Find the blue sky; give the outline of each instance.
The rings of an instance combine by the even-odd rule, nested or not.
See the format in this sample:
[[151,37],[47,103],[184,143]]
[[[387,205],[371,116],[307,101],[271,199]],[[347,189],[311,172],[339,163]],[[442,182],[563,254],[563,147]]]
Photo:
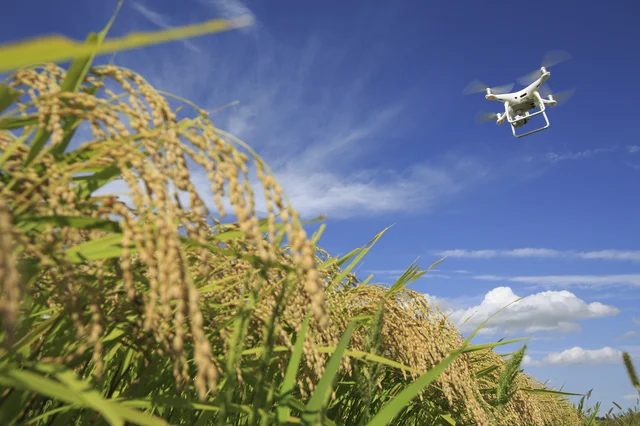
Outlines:
[[[390,282],[416,258],[425,267],[445,254],[448,258],[427,277],[413,284],[413,289],[429,295],[456,321],[476,310],[478,320],[519,296],[525,299],[495,319],[477,342],[532,335],[525,371],[568,391],[585,392],[594,387],[592,400],[631,406],[636,397],[621,365],[619,351],[628,350],[640,365],[640,258],[637,186],[640,181],[640,140],[635,136],[638,53],[629,43],[640,36],[636,22],[638,6],[631,2],[559,2],[543,1],[521,5],[506,1],[466,2],[464,8],[451,2],[321,2],[213,0],[126,0],[111,35],[247,14],[256,18],[253,27],[118,54],[116,63],[139,71],[158,88],[184,96],[210,110],[236,100],[240,103],[213,116],[214,123],[250,143],[269,163],[297,209],[307,217],[328,214],[327,229],[320,243],[335,255],[361,245],[386,226],[395,224],[366,258],[358,273],[364,276],[375,270],[377,281]],[[574,59],[551,68],[550,86],[557,92],[575,87],[576,93],[566,104],[549,110],[550,129],[527,138],[514,139],[507,125],[478,125],[473,121],[478,110],[501,111],[500,104],[485,101],[482,95],[462,97],[462,89],[476,77],[495,87],[536,69],[547,50],[567,49]],[[104,26],[117,1],[58,0],[54,3],[42,0],[5,5],[0,43],[53,32],[79,39]]]

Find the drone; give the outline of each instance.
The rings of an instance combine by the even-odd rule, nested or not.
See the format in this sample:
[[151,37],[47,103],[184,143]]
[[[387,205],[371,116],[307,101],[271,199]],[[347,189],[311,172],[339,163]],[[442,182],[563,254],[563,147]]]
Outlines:
[[[499,126],[506,121],[511,125],[513,136],[519,138],[539,132],[548,128],[550,124],[546,112],[546,106],[552,107],[564,102],[571,97],[575,90],[552,94],[548,85],[542,86],[549,78],[551,74],[548,68],[571,58],[570,54],[564,51],[552,51],[545,54],[540,68],[516,80],[519,83],[526,87],[515,92],[511,92],[515,84],[511,83],[501,86],[491,88],[478,80],[474,80],[464,89],[463,94],[486,92],[485,100],[502,102],[504,106],[504,113],[493,113],[481,112],[477,117],[477,122],[486,122],[495,120]],[[516,130],[526,125],[531,118],[539,114],[543,116],[546,124],[542,127],[523,133],[518,134]]]

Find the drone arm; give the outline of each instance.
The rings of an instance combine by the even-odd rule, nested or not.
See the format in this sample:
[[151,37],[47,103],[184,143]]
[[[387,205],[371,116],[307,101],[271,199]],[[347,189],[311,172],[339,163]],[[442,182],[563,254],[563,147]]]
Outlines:
[[543,98],[538,91],[534,92],[537,99],[540,104],[542,111],[544,107],[544,105],[554,106],[558,103],[557,102],[556,100],[546,99]]
[[509,108],[509,103],[505,101],[504,104],[505,109],[505,113],[503,114],[498,114],[498,118],[497,122],[499,125],[504,123],[504,120],[509,117],[509,112],[510,106]]

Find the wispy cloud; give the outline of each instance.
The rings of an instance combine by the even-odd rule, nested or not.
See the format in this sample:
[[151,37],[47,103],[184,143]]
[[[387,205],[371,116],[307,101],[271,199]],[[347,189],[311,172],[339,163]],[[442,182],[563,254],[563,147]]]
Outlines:
[[640,332],[639,332],[635,330],[631,330],[619,336],[618,337],[619,340],[628,339],[636,337],[640,335]]
[[[528,333],[536,333],[545,331],[564,332],[572,332],[581,330],[576,321],[594,318],[618,315],[620,311],[615,307],[597,302],[587,303],[569,291],[546,291],[526,296],[521,300],[509,306],[490,320],[482,334],[494,333],[503,331],[508,334],[512,334],[521,330]],[[474,306],[464,309],[453,309],[448,306],[447,300],[429,296],[449,317],[462,332],[471,331],[496,312],[519,298],[510,287],[497,287],[487,293],[479,305]]]
[[621,362],[621,351],[608,346],[598,349],[586,349],[576,346],[560,352],[552,352],[541,360],[536,360],[527,355],[523,360],[523,365],[535,366],[550,365],[589,365],[612,364],[616,364]]
[[640,250],[619,250],[609,249],[594,251],[564,251],[546,248],[519,248],[517,249],[488,249],[476,250],[458,249],[434,251],[433,254],[440,257],[480,259],[507,258],[544,258],[596,260],[610,260],[640,262]]
[[626,147],[626,148],[629,153],[635,153],[640,152],[640,145],[630,145]]
[[616,148],[601,148],[597,149],[593,149],[576,152],[572,152],[558,153],[551,152],[546,154],[545,159],[550,162],[553,163],[570,160],[578,160],[590,158],[603,153],[613,152]]
[[[364,271],[368,274],[372,274],[376,276],[382,277],[384,279],[397,279],[404,274],[405,270],[401,270],[370,270]],[[432,279],[436,278],[443,279],[448,279],[452,277],[446,274],[440,273],[438,269],[431,269],[428,273],[423,276],[423,279]]]
[[623,396],[623,399],[628,400],[633,400],[640,399],[640,395],[637,393],[633,394],[628,394]]
[[[445,154],[399,165],[380,161],[376,157],[388,141],[396,139],[407,127],[407,113],[418,98],[403,92],[395,100],[378,94],[375,79],[379,58],[386,54],[383,46],[371,46],[365,60],[350,62],[351,50],[348,45],[317,41],[314,37],[284,43],[274,39],[264,27],[257,27],[260,37],[232,35],[233,48],[203,50],[201,54],[182,62],[179,55],[147,61],[142,50],[129,59],[136,62],[134,68],[156,87],[189,99],[210,110],[238,99],[239,104],[214,115],[212,119],[218,128],[228,131],[248,143],[270,166],[292,204],[305,218],[323,215],[338,219],[395,213],[428,213],[482,182],[491,168],[474,158]],[[245,4],[236,1],[198,1],[218,8],[230,16],[251,13]],[[194,181],[200,181],[203,198],[210,199],[206,179],[196,175]],[[264,213],[263,197],[256,196],[257,210]],[[218,39],[206,39],[213,47]]]
[[487,275],[477,275],[472,277],[473,279],[489,281],[498,281],[548,286],[569,286],[573,285],[580,286],[588,286],[623,285],[640,286],[640,274],[621,274],[617,275],[553,275],[531,276],[509,276]]
[[[135,10],[146,19],[153,24],[161,28],[166,29],[175,26],[175,24],[172,24],[169,18],[163,14],[160,13],[155,10],[148,7],[143,3],[139,1],[135,1],[131,3],[131,7]],[[182,42],[184,46],[191,50],[195,52],[200,52],[200,49],[188,39],[184,39]]]
[[201,4],[213,8],[219,16],[225,19],[234,19],[242,16],[250,19],[253,25],[251,25],[244,27],[240,30],[246,33],[255,34],[257,33],[259,25],[257,18],[251,9],[239,0],[196,0]]

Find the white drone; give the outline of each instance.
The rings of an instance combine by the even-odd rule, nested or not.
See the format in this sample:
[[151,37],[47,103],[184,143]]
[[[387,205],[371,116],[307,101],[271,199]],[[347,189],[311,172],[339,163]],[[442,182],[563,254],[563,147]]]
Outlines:
[[[541,68],[516,80],[526,87],[516,92],[510,92],[514,86],[514,82],[503,86],[491,88],[477,80],[469,84],[462,93],[466,94],[486,92],[485,99],[492,101],[498,101],[504,103],[505,113],[480,113],[477,118],[480,123],[495,120],[499,126],[506,120],[511,124],[513,136],[519,138],[547,129],[550,124],[545,111],[545,106],[556,106],[559,102],[563,102],[573,94],[574,90],[571,90],[553,95],[547,86],[541,86],[551,75],[547,68],[571,58],[565,51],[552,51],[545,55],[542,62]],[[527,124],[531,118],[542,113],[546,123],[543,127],[521,134],[516,134],[516,129]],[[538,111],[531,113],[536,107]]]

